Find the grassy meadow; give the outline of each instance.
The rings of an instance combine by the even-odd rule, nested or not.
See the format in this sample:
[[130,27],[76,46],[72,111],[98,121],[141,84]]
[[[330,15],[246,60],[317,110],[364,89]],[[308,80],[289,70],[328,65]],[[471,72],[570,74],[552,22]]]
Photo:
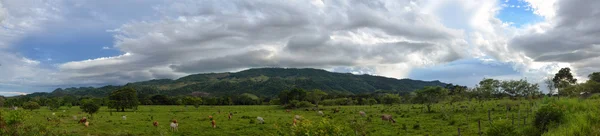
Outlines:
[[[478,135],[480,125],[483,135],[498,135],[487,132],[493,129],[518,131],[517,135],[528,135],[526,128],[532,128],[536,112],[542,106],[555,105],[564,111],[564,121],[559,124],[555,124],[543,135],[599,135],[600,119],[598,115],[598,101],[594,99],[583,100],[574,98],[557,100],[553,97],[535,100],[497,100],[480,102],[474,101],[452,103],[436,104],[432,106],[432,112],[427,112],[426,106],[419,104],[375,105],[371,106],[330,106],[320,107],[325,116],[318,115],[316,111],[305,109],[294,109],[289,113],[279,106],[202,106],[196,109],[192,106],[140,106],[137,111],[113,112],[103,106],[98,113],[91,116],[83,112],[77,107],[63,107],[56,111],[51,111],[44,107],[40,109],[31,111],[20,109],[16,111],[5,109],[3,115],[5,120],[9,119],[12,112],[19,112],[25,116],[21,125],[35,127],[20,127],[22,133],[42,135],[184,135],[283,135],[314,134],[319,135],[320,131],[335,131],[342,135],[417,135],[448,136],[459,135],[459,129],[461,135]],[[381,120],[381,114],[390,114],[398,122],[392,123]],[[178,131],[174,132],[170,130],[169,124],[172,119],[178,120],[179,126]],[[83,124],[78,124],[78,120],[84,116],[89,118],[90,126],[86,128]],[[292,126],[294,115],[299,115],[303,117],[296,127]],[[217,128],[212,128],[208,116],[213,116],[216,122]],[[258,124],[257,115],[264,118],[266,124]],[[366,111],[366,117],[359,116],[359,111]],[[158,128],[152,125],[153,120],[159,122]],[[232,119],[228,119],[228,112],[234,113]],[[341,110],[337,113],[332,112],[337,108]],[[127,116],[126,120],[122,119],[123,115]],[[507,136],[513,134],[507,132]]]

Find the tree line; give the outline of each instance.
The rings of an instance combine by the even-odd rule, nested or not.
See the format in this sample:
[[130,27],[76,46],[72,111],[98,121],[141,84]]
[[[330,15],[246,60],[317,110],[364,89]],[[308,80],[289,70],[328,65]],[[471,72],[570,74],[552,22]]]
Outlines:
[[353,94],[330,92],[328,93],[319,89],[307,90],[300,88],[296,88],[280,91],[276,97],[262,97],[249,93],[234,95],[215,97],[211,97],[208,93],[202,92],[193,92],[186,96],[148,95],[140,93],[133,88],[125,86],[112,91],[108,97],[98,97],[86,96],[78,97],[71,95],[67,95],[59,97],[47,97],[43,96],[29,97],[16,97],[10,98],[0,97],[0,106],[16,106],[31,109],[35,109],[41,106],[46,106],[53,111],[61,106],[77,106],[96,107],[89,105],[106,106],[117,111],[125,111],[125,109],[136,109],[138,105],[172,105],[193,106],[197,107],[201,105],[280,105],[286,108],[303,108],[312,107],[317,108],[321,105],[363,105],[384,104],[388,105],[401,103],[422,104],[426,105],[429,111],[431,104],[443,102],[450,104],[461,101],[469,101],[473,100],[482,101],[494,99],[502,99],[506,98],[515,99],[534,99],[539,98],[545,95],[556,96],[567,96],[574,97],[583,94],[589,94],[600,93],[600,72],[594,72],[588,76],[590,80],[583,83],[578,83],[571,73],[569,68],[563,68],[553,76],[545,80],[546,86],[551,92],[548,94],[543,94],[538,84],[530,83],[526,80],[500,80],[489,78],[485,78],[478,83],[475,87],[469,88],[464,86],[449,84],[445,86],[427,86],[423,88],[412,92],[376,91],[371,93]]

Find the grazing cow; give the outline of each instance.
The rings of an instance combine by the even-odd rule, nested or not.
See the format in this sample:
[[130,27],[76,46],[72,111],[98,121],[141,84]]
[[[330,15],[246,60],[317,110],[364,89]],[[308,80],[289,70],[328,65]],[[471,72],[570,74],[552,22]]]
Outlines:
[[153,124],[153,126],[158,127],[159,123],[156,121],[154,121]]
[[216,124],[215,120],[214,121],[213,119],[211,123],[213,128],[216,128]]
[[292,110],[286,109],[285,112],[290,113],[291,111]]
[[298,115],[296,115],[295,114],[294,119],[298,120],[302,120],[302,116]]
[[388,121],[393,123],[397,123],[396,122],[392,117],[392,115],[385,114],[384,113],[381,117],[383,121]]
[[264,119],[261,117],[257,117],[258,123],[260,124],[264,124]]
[[363,117],[367,116],[365,115],[367,114],[363,111],[359,111],[359,115]]
[[230,121],[232,117],[232,113],[229,113],[228,117],[229,119]]
[[337,108],[333,110],[335,111],[332,113],[337,113],[341,111]]
[[293,121],[293,125],[295,128],[297,121],[294,117]]
[[177,120],[173,120],[170,125],[172,131],[178,131],[178,125]]
[[86,117],[82,117],[84,118],[80,119],[78,123],[83,123],[87,122],[87,118]]
[[319,111],[317,112],[319,116],[323,116],[325,114],[321,111]]
[[127,116],[125,115],[121,117],[123,118],[121,119],[126,120],[127,118]]

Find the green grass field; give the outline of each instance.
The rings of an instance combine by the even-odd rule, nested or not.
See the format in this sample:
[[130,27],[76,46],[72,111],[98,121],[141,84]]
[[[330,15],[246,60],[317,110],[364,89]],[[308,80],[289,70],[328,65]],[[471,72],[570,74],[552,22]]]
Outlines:
[[[48,132],[40,131],[39,134],[76,135],[290,135],[302,128],[306,128],[310,131],[314,127],[314,131],[320,131],[316,128],[329,128],[337,129],[347,135],[354,135],[359,132],[368,135],[429,135],[436,136],[440,135],[447,136],[458,135],[459,127],[461,135],[478,135],[478,121],[481,121],[481,128],[484,135],[492,125],[488,119],[488,110],[491,116],[492,121],[502,121],[511,123],[514,119],[514,128],[524,128],[531,125],[536,110],[545,103],[541,100],[530,101],[524,100],[515,101],[511,100],[497,100],[480,103],[475,101],[450,104],[437,104],[432,107],[433,112],[427,112],[423,105],[411,104],[360,106],[334,106],[320,107],[326,115],[320,117],[316,111],[306,111],[306,109],[295,109],[288,113],[279,106],[202,106],[197,109],[192,106],[140,106],[137,111],[121,112],[111,112],[103,106],[99,112],[91,117],[83,112],[77,107],[68,108],[64,107],[57,111],[51,111],[44,107],[40,109],[26,112],[29,116],[23,125],[32,125],[45,126]],[[563,125],[551,130],[547,135],[575,134],[563,132],[571,128],[590,127],[589,129],[598,128],[597,122],[575,122],[579,121],[590,121],[586,117],[579,118],[580,114],[585,115],[598,109],[597,100],[587,100],[569,99],[560,101],[567,106],[567,119],[572,119]],[[177,132],[171,132],[169,125],[171,119],[179,120],[179,128]],[[382,121],[380,117],[383,113],[392,115],[397,122],[393,123]],[[300,115],[304,118],[299,123],[298,128],[292,127],[293,115]],[[78,119],[85,116],[89,118],[90,126],[86,128],[83,124],[78,124]],[[208,115],[213,115],[218,128],[212,128]],[[265,124],[258,124],[256,120],[257,115],[265,119]],[[359,115],[359,111],[365,111],[368,115],[364,117]],[[159,121],[159,127],[153,127],[152,122]],[[340,113],[333,113],[334,108],[340,108]],[[229,120],[227,114],[233,112],[233,118]],[[511,105],[511,110],[507,111],[506,105]],[[121,119],[123,115],[127,116],[126,120]],[[589,123],[593,126],[581,126]],[[304,126],[311,123],[313,126]],[[53,118],[50,122],[47,118]],[[596,114],[594,119],[599,118]]]

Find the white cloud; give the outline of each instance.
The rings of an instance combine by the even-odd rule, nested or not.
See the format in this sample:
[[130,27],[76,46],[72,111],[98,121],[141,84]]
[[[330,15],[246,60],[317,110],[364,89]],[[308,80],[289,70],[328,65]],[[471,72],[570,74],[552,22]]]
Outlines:
[[[497,75],[498,78],[517,78],[525,76],[532,80],[539,80],[562,67],[572,66],[580,77],[587,72],[596,70],[600,44],[596,40],[594,24],[598,24],[596,16],[577,18],[576,14],[589,15],[568,7],[582,6],[581,10],[594,11],[590,6],[598,6],[596,1],[586,4],[564,0],[526,0],[527,6],[515,6],[533,10],[535,14],[545,17],[545,21],[516,28],[512,23],[499,20],[496,16],[502,7],[516,7],[496,0],[448,0],[392,1],[384,0],[362,1],[331,0],[291,1],[161,1],[119,1],[130,4],[116,4],[112,1],[68,1],[5,0],[0,3],[0,68],[0,84],[41,86],[79,84],[115,84],[157,78],[174,78],[193,73],[235,71],[252,67],[308,67],[330,69],[345,69],[351,72],[373,74],[399,78],[404,78],[415,68],[442,64],[464,58],[476,58],[485,62],[510,64],[522,75]],[[122,51],[122,55],[55,64],[50,68],[42,66],[46,63],[31,59],[12,51],[15,41],[42,28],[49,22],[68,24],[69,20],[80,20],[79,24],[91,24],[87,28],[96,24],[112,24],[119,27],[102,29],[114,35],[116,43],[102,48]],[[558,44],[544,44],[544,41],[551,41]],[[131,11],[129,16],[125,14],[121,11]],[[553,48],[539,48],[543,45]]]

